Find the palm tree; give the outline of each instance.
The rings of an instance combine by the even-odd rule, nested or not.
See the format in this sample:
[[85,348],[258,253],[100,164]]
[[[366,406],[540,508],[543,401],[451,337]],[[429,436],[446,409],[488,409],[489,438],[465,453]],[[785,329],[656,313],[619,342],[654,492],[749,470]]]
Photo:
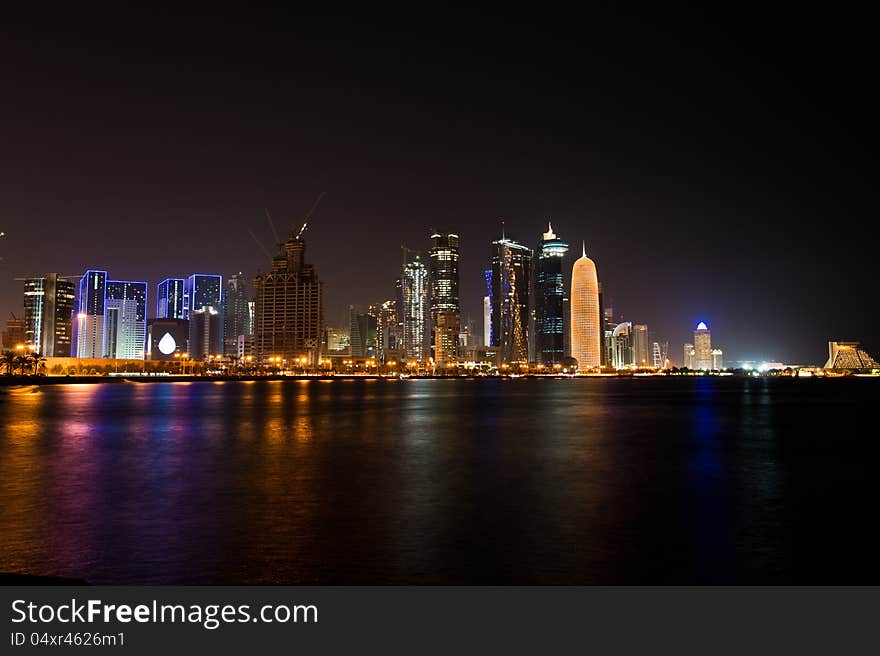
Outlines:
[[8,350],[3,352],[2,356],[0,356],[0,368],[4,369],[7,375],[13,375],[15,372],[17,355],[14,351]]
[[28,358],[31,371],[32,374],[35,375],[39,374],[41,367],[45,367],[46,358],[36,352],[32,352],[26,356]]
[[28,355],[16,355],[14,361],[14,370],[17,370],[20,374],[25,375],[30,364],[30,359]]

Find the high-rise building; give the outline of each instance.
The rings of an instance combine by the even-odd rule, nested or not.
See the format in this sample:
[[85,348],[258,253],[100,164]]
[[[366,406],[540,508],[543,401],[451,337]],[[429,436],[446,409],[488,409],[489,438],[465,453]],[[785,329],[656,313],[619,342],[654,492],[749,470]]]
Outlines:
[[25,320],[17,317],[10,312],[10,318],[6,321],[4,329],[0,338],[2,345],[5,350],[10,350],[15,349],[17,345],[25,343],[26,339],[25,324]]
[[317,366],[320,358],[323,329],[323,308],[322,285],[312,264],[305,264],[305,244],[301,230],[297,235],[292,234],[272,261],[271,272],[257,276],[254,283],[256,293],[254,326],[256,357],[261,363],[271,357],[279,357],[292,363],[298,358],[307,357],[311,366]]
[[103,348],[103,357],[119,359],[145,359],[146,331],[147,282],[106,281],[105,290],[105,306]]
[[157,285],[157,304],[156,317],[161,319],[165,318],[172,319],[183,319],[185,314],[185,280],[178,278],[167,278]]
[[720,371],[724,369],[723,353],[722,349],[715,348],[717,349],[712,349],[711,355],[712,357],[712,369]]
[[694,338],[693,344],[695,353],[694,368],[698,370],[712,370],[712,357],[711,332],[706,323],[701,320],[693,332]]
[[327,351],[334,352],[338,354],[348,352],[350,355],[350,327],[341,328],[327,327],[325,341]]
[[393,300],[387,300],[375,307],[374,312],[377,321],[376,344],[377,356],[384,359],[386,350],[396,350],[400,348],[399,344],[400,342],[397,301]]
[[349,306],[349,313],[350,320],[349,324],[350,346],[350,354],[354,357],[376,357],[377,322],[377,317],[371,313],[361,313],[353,306]]
[[483,343],[485,346],[489,346],[492,338],[491,323],[491,300],[490,296],[485,296],[483,299]]
[[634,350],[634,325],[630,322],[622,322],[617,324],[612,333],[611,341],[612,345],[611,354],[612,354],[611,365],[617,370],[629,368],[635,363]]
[[245,277],[239,272],[228,277],[226,281],[226,292],[223,299],[224,345],[223,351],[225,355],[235,356],[238,350],[238,336],[249,334],[250,316]]
[[696,369],[696,362],[695,349],[693,344],[685,343],[683,349],[683,367],[692,370]]
[[42,277],[25,279],[24,286],[25,319],[23,323],[24,333],[18,341],[6,346],[14,347],[17,343],[22,342],[31,347],[38,353],[47,357],[70,357],[72,340],[72,314],[75,303],[75,286],[73,282],[59,277],[53,272]]
[[405,357],[418,360],[424,360],[429,357],[430,347],[428,284],[428,270],[417,255],[413,261],[404,264],[402,274],[397,284],[399,321],[402,335],[402,343],[399,348],[404,352]]
[[99,270],[87,270],[80,280],[79,285],[78,301],[75,325],[76,335],[76,346],[75,355],[79,358],[101,358],[104,354],[104,324],[107,272]]
[[218,311],[222,308],[222,276],[214,274],[193,274],[186,279],[184,293],[184,318],[189,319],[189,312],[209,306]]
[[492,242],[491,296],[492,314],[492,346],[497,348],[499,363],[529,363],[530,287],[531,283],[532,249],[502,235],[501,239]]
[[633,364],[638,367],[645,368],[652,366],[652,359],[650,353],[648,327],[643,324],[632,324],[632,338]]
[[431,352],[435,362],[441,363],[458,360],[458,336],[461,326],[461,314],[459,294],[459,234],[450,232],[432,231],[431,236],[432,245],[429,251],[429,267],[431,336],[430,340]]
[[552,225],[548,224],[548,231],[544,233],[538,246],[535,267],[534,295],[535,299],[535,329],[536,361],[549,366],[560,364],[565,356],[566,341],[565,337],[566,329],[565,325],[566,299],[563,261],[570,246],[553,232]]
[[150,360],[159,360],[170,361],[175,359],[175,354],[186,353],[189,336],[189,324],[187,320],[171,318],[157,318],[148,320],[147,325],[147,355]]
[[595,263],[587,257],[584,246],[582,250],[582,257],[575,261],[572,272],[571,305],[571,345],[572,357],[577,360],[579,370],[583,371],[601,366],[602,356],[602,320],[599,308],[599,285]]
[[219,310],[211,306],[204,306],[199,309],[190,311],[189,326],[189,357],[195,360],[204,360],[209,356],[221,354],[223,345],[222,330],[222,316]]

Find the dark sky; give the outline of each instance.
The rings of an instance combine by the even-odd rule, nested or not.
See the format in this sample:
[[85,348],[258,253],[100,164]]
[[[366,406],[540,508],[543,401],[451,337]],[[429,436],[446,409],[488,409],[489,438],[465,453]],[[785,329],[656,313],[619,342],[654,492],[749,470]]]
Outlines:
[[757,10],[713,14],[670,11],[643,16],[611,5],[585,14],[534,5],[528,15],[434,6],[432,16],[339,9],[318,15],[248,14],[213,16],[155,13],[107,15],[4,16],[0,24],[0,231],[0,311],[21,313],[21,275],[106,268],[112,277],[149,281],[196,272],[256,272],[267,260],[246,232],[251,228],[268,247],[273,240],[262,210],[268,205],[284,233],[299,223],[318,193],[327,191],[308,231],[308,256],[324,281],[328,323],[339,323],[345,307],[391,298],[401,260],[400,243],[425,248],[432,225],[461,232],[463,312],[479,319],[489,244],[504,217],[508,235],[534,246],[550,215],[557,233],[575,245],[585,240],[618,315],[647,324],[677,360],[694,323],[705,318],[728,360],[762,358],[821,364],[829,338],[859,339],[880,355],[880,312],[877,300],[876,152],[875,41],[865,16]]

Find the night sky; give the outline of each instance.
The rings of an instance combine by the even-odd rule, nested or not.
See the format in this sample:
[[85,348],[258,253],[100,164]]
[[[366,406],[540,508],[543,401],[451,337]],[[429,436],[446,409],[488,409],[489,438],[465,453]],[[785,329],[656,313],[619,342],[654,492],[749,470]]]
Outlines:
[[164,14],[5,16],[0,23],[0,231],[0,311],[22,313],[20,276],[103,268],[114,278],[150,281],[150,312],[155,312],[155,282],[196,272],[254,274],[268,265],[249,228],[271,249],[273,240],[262,208],[270,207],[283,234],[298,225],[319,192],[326,192],[307,233],[308,255],[325,284],[326,322],[342,324],[347,306],[391,299],[401,260],[400,243],[426,249],[430,227],[460,231],[462,241],[461,283],[463,315],[479,322],[489,246],[505,219],[507,235],[534,247],[547,222],[578,251],[584,239],[617,315],[646,324],[677,361],[695,323],[705,318],[728,361],[756,358],[822,364],[830,338],[861,340],[876,357],[880,352],[876,259],[878,245],[875,39],[864,16],[747,10],[728,14],[673,12],[641,16],[613,4],[584,14],[536,4],[528,15],[434,6],[431,16],[346,10],[309,15],[240,13],[217,16]]

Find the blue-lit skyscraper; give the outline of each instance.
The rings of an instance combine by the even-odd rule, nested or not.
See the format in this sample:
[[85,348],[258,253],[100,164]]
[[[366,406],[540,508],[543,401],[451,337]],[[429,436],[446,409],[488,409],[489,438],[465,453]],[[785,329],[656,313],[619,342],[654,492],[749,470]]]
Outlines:
[[128,281],[106,281],[106,289],[104,326],[104,357],[119,359],[145,359],[146,327],[147,283]]
[[565,286],[563,260],[570,246],[558,237],[552,230],[552,225],[548,225],[548,231],[544,233],[538,246],[535,267],[534,297],[535,301],[536,362],[550,366],[562,363],[565,353]]
[[87,270],[80,280],[75,325],[77,333],[75,355],[79,358],[103,358],[105,294],[107,271]]
[[156,317],[162,319],[184,319],[185,280],[177,278],[168,278],[159,283],[157,290],[157,308]]
[[212,274],[193,274],[186,279],[185,292],[184,318],[189,320],[189,313],[207,307],[212,307],[219,312],[222,307],[222,276]]

